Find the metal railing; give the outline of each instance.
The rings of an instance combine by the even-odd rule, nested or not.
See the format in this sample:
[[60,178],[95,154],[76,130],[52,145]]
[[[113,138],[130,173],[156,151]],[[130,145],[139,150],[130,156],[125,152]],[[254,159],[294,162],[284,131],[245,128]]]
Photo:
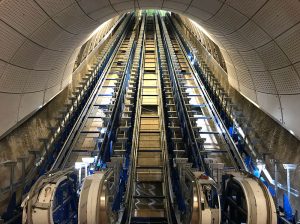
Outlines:
[[186,142],[191,149],[192,153],[191,159],[193,159],[194,166],[198,169],[202,170],[209,174],[209,169],[205,166],[204,160],[200,154],[201,146],[197,141],[193,130],[192,125],[188,116],[187,110],[179,84],[177,78],[175,74],[175,68],[172,56],[173,56],[169,49],[173,49],[171,45],[167,30],[163,20],[160,20],[160,26],[162,31],[162,37],[165,48],[165,51],[168,63],[168,67],[172,84],[173,82],[172,88],[176,104],[177,111],[179,112],[179,118],[180,122],[183,126],[182,128],[185,133],[184,137],[186,138]]
[[127,223],[130,220],[131,216],[132,207],[134,203],[133,194],[135,191],[136,171],[137,157],[137,153],[139,141],[140,118],[141,112],[141,97],[142,93],[141,89],[142,79],[142,74],[144,65],[143,63],[144,57],[145,51],[144,53],[145,31],[145,25],[146,15],[144,14],[142,19],[142,23],[139,36],[139,41],[141,41],[141,47],[139,55],[140,59],[139,60],[138,72],[139,76],[138,80],[137,100],[135,112],[135,116],[133,128],[132,141],[130,161],[130,166],[128,172],[129,174],[126,188],[125,203],[127,205],[123,217],[122,216],[123,221]]
[[[43,144],[44,150],[43,152],[31,150],[36,160],[34,165],[27,174],[24,165],[24,159],[20,159],[23,168],[22,173],[22,177],[19,182],[14,183],[14,168],[18,161],[8,161],[2,164],[11,168],[11,181],[9,186],[0,190],[0,198],[5,197],[9,193],[11,198],[10,202],[10,206],[14,204],[12,209],[16,210],[19,202],[15,201],[17,197],[13,196],[18,190],[22,194],[26,194],[38,177],[42,175],[50,169],[56,155],[58,155],[62,146],[68,138],[70,131],[76,123],[76,118],[80,116],[80,113],[84,107],[85,103],[95,86],[101,75],[104,68],[112,53],[113,47],[110,47],[111,51],[105,53],[107,54],[98,65],[94,68],[90,79],[77,95],[74,103],[63,117],[56,130],[52,132],[52,136],[47,140],[43,139]],[[118,43],[126,23],[131,16],[127,14],[126,18],[121,20],[122,24],[117,24],[111,29],[118,29],[114,38],[108,41]],[[9,207],[6,214],[4,214],[4,218],[9,222],[8,219],[13,218],[15,213]],[[105,38],[109,36],[112,31],[110,31]]]
[[[209,113],[210,111],[211,116],[222,132],[223,138],[229,149],[231,153],[230,153],[232,160],[236,162],[235,163],[237,168],[243,170],[247,170],[247,166],[245,165],[244,161],[239,152],[230,135],[228,131],[217,110],[212,102],[213,102],[205,88],[201,88],[206,104],[209,108]],[[183,38],[174,25],[171,20],[169,20],[172,27],[175,32],[175,36],[182,49],[186,59],[188,59],[187,54],[187,53],[191,52],[190,48],[187,43]],[[194,77],[200,87],[204,87],[204,85],[198,75],[194,75]],[[194,74],[198,74],[197,73],[193,65],[192,66],[190,60],[187,60],[188,63],[190,68],[193,72]]]

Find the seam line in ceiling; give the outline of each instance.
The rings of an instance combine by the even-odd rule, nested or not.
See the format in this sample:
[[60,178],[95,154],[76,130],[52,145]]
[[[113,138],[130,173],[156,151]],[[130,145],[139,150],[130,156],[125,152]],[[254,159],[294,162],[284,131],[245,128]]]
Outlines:
[[28,68],[18,65],[12,63],[7,61],[0,58],[0,61],[4,62],[10,65],[20,68],[31,71],[53,71],[56,69],[38,69]]
[[86,13],[79,3],[78,0],[75,0],[75,1],[77,5],[80,9],[87,17],[95,22],[99,22],[96,20],[95,20]]
[[[65,52],[65,51],[53,49],[46,47],[34,41],[25,35],[20,32],[20,31],[13,27],[9,24],[1,19],[0,20],[2,22],[9,27],[19,34],[27,40],[45,49],[56,52]],[[46,23],[48,21],[47,19]],[[21,47],[23,45],[22,43]]]
[[[54,20],[44,9],[36,0],[32,0],[39,6],[37,7],[40,7],[43,12],[47,15],[49,19],[53,21],[56,25],[66,32],[73,35],[77,35],[79,34],[73,33],[67,30]],[[62,10],[62,11],[65,10],[65,9],[70,7],[71,5],[76,4],[75,1],[74,3],[67,7]]]
[[224,6],[227,0],[225,0],[217,11],[209,18],[205,20],[202,21],[206,22],[215,17],[221,10]]
[[253,20],[251,19],[265,6],[269,1],[269,0],[266,0],[266,2],[250,17],[247,16],[240,11],[231,6],[232,5],[226,4],[226,5],[239,13],[244,16],[247,17],[247,21],[238,28],[235,30],[227,34],[225,34],[225,36],[230,35],[236,32],[237,32],[249,22]]
[[186,12],[190,7],[192,3],[194,0],[191,0],[189,4],[188,4],[186,8],[183,12],[186,13]]
[[109,3],[113,10],[118,14],[120,13],[116,10],[111,2],[111,0],[108,0]]
[[[293,28],[299,24],[300,24],[300,21],[296,23],[295,24],[284,31],[282,32],[278,35],[269,41],[268,41],[265,43],[254,48],[247,50],[240,50],[240,52],[248,52],[262,47],[274,41],[285,33],[289,31],[289,30]],[[267,33],[264,31],[263,29],[264,33]],[[223,35],[225,36],[228,34]],[[251,20],[252,22],[254,21],[252,20]],[[219,36],[222,37],[224,36]],[[216,37],[218,37],[217,35]]]

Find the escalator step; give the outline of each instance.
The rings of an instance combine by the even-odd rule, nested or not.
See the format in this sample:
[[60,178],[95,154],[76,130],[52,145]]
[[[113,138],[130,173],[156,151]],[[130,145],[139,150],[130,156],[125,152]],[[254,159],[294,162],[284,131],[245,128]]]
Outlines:
[[166,218],[162,217],[132,217],[131,219],[131,223],[134,224],[148,224],[146,223],[151,224],[167,224],[168,222]]

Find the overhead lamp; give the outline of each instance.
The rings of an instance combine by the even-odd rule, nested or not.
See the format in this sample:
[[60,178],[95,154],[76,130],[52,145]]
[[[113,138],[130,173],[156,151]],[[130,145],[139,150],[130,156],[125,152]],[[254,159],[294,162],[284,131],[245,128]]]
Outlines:
[[86,163],[82,162],[75,162],[75,169],[81,169],[84,165]]
[[294,131],[290,130],[289,131],[290,133],[295,136],[295,135]]
[[290,170],[296,170],[297,168],[297,164],[283,164],[284,169],[286,169],[287,173],[287,187],[288,195],[288,199],[290,199],[291,188],[290,183]]
[[266,164],[265,164],[263,160],[257,159],[256,162],[257,167],[260,171],[260,172],[264,169],[265,169]]
[[75,162],[75,169],[78,169],[78,182],[81,183],[81,168],[86,164],[83,162]]
[[88,165],[94,162],[95,161],[94,157],[83,157],[82,160],[84,164],[85,168],[85,177],[89,176],[88,175]]
[[95,160],[95,158],[93,157],[83,157],[82,160],[83,163],[87,163],[90,164],[94,162]]

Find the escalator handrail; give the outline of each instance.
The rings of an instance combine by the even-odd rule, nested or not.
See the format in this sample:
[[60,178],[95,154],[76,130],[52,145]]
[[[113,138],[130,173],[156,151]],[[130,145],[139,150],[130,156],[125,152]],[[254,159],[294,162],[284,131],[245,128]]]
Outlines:
[[[168,223],[171,223],[176,224],[178,220],[174,220],[172,217],[171,210],[172,203],[171,198],[172,198],[170,190],[172,189],[172,183],[170,179],[170,169],[169,164],[168,149],[166,133],[165,120],[164,113],[165,113],[163,105],[163,97],[160,97],[161,113],[160,111],[161,125],[161,133],[162,157],[163,165],[164,173],[163,171],[164,177],[163,175],[164,183],[164,189],[166,198],[165,202],[165,206],[166,210]],[[159,50],[158,37],[161,36],[161,35],[158,23],[158,17],[159,16],[155,15],[155,25],[156,29],[155,36],[155,40],[157,47],[156,46],[157,56],[157,63],[156,63],[158,68],[157,71],[159,71],[160,75],[158,76],[162,77],[161,62],[160,54]],[[161,87],[161,95],[162,93],[163,89]]]
[[[128,83],[128,80],[130,76],[130,72],[129,72],[132,65],[132,61],[134,54],[136,46],[136,44],[134,40],[131,47],[131,49],[128,60],[127,60],[125,68],[123,72],[122,78],[118,92],[116,97],[116,101],[114,105],[110,120],[109,120],[102,144],[101,145],[95,164],[97,165],[102,158],[104,157],[105,162],[108,162],[110,158],[105,158],[106,153],[109,153],[109,148],[111,139],[113,136],[111,132],[116,131],[115,127],[117,124],[117,120],[119,117],[121,113],[118,113],[121,108],[122,104],[124,100],[124,95],[126,92],[126,87]],[[133,22],[133,18],[132,17],[131,23]],[[133,24],[129,24],[128,27],[131,25]],[[96,145],[95,149],[98,146]],[[96,165],[97,169],[99,168]]]
[[[125,36],[121,30],[126,31],[128,28],[128,21],[132,18],[132,14],[127,20],[124,20],[124,29],[121,25],[119,34],[116,38],[114,44],[110,49],[103,61],[102,60],[101,65],[97,65],[92,73],[97,73],[100,78],[89,98],[88,101],[82,110],[74,126],[70,132],[71,133],[68,137],[66,141],[60,151],[55,161],[52,165],[50,170],[54,170],[58,169],[66,163],[67,161],[66,157],[69,156],[78,138],[83,125],[84,125],[89,110],[96,97],[98,89],[102,84],[104,80],[106,72],[109,68],[112,61],[120,46],[122,41]],[[98,74],[102,71],[102,75]]]
[[125,208],[124,217],[123,215],[122,219],[124,222],[128,223],[131,218],[131,214],[132,208],[134,202],[133,199],[134,188],[134,183],[136,179],[136,174],[137,152],[137,148],[139,140],[139,136],[140,116],[141,110],[140,106],[141,90],[140,86],[142,77],[144,52],[145,32],[144,33],[145,27],[145,15],[144,13],[142,20],[141,30],[140,32],[139,39],[141,38],[142,40],[140,52],[140,57],[138,69],[139,79],[138,84],[136,108],[135,113],[135,117],[133,131],[132,139],[131,154],[131,164],[128,171],[129,174],[126,189],[125,204],[127,205]]
[[[226,127],[213,103],[207,103],[212,101],[208,93],[205,88],[201,88],[202,91],[207,105],[210,107],[210,110],[213,115],[212,117],[214,118],[217,124],[220,128],[226,144],[227,144],[229,148],[232,153],[230,153],[231,156],[234,161],[239,164],[239,169],[247,171],[247,167],[244,162],[244,161],[241,156],[228,131]],[[187,52],[191,52],[190,48],[187,43],[183,42],[183,38],[181,34],[180,34],[170,18],[168,17],[175,33],[175,35],[177,39],[186,58],[187,59]],[[198,75],[194,75],[199,87],[204,85]],[[190,60],[187,60],[189,65],[190,69],[192,70],[194,74],[198,74],[195,70],[194,66],[191,65]]]
[[187,126],[186,128],[188,132],[188,135],[192,143],[192,153],[196,160],[195,164],[197,168],[202,170],[209,174],[209,170],[206,166],[202,157],[200,154],[200,147],[197,142],[194,134],[190,120],[188,116],[187,109],[183,99],[182,93],[176,76],[174,73],[175,70],[173,62],[169,48],[167,39],[168,35],[166,27],[163,20],[160,20],[160,24],[164,32],[162,34],[166,55],[168,59],[168,64],[170,76],[173,81],[175,85],[171,86],[176,89],[173,90],[175,95],[178,94],[180,99],[175,102],[179,103],[177,105],[178,109],[184,113],[183,115],[184,123],[188,125]]

